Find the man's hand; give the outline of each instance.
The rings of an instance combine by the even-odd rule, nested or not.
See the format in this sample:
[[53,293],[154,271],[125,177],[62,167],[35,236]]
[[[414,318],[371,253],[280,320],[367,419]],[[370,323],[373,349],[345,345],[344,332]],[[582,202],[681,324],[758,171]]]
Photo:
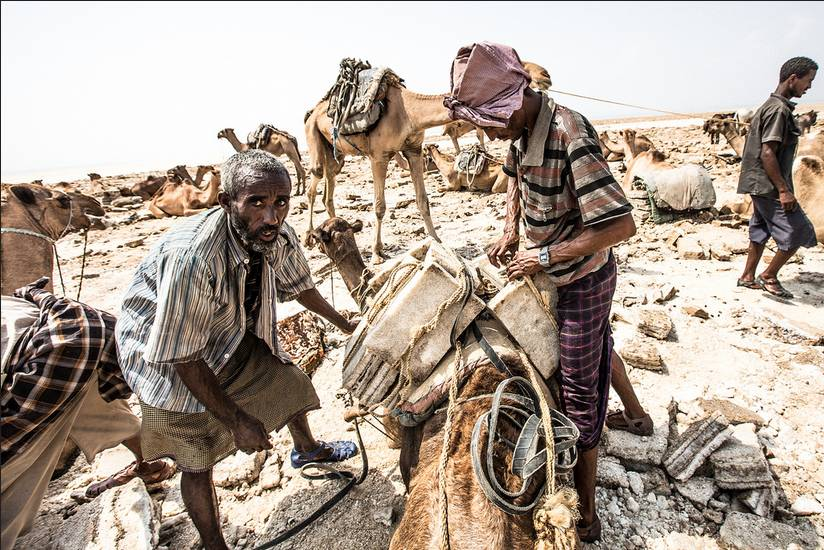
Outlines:
[[486,252],[491,264],[496,267],[500,267],[502,264],[506,264],[511,256],[515,254],[517,250],[519,242],[519,237],[518,233],[506,231],[503,237],[488,248]]
[[260,420],[242,411],[238,411],[234,424],[230,428],[233,435],[235,444],[237,448],[245,453],[250,454],[254,452],[273,448],[263,424]]
[[512,280],[522,277],[531,275],[540,271],[544,268],[539,264],[538,249],[534,249],[517,252],[513,260],[507,265],[507,274],[509,279]]
[[779,193],[779,200],[785,212],[791,212],[795,209],[797,205],[797,201],[794,195],[789,189],[785,189]]

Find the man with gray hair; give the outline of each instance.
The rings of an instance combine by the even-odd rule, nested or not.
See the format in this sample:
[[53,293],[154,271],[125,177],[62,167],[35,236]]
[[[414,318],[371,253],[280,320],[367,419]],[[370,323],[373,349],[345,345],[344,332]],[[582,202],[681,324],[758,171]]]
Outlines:
[[292,183],[282,164],[272,154],[255,149],[237,153],[224,164],[219,206],[187,219],[167,232],[140,265],[124,299],[121,316],[115,330],[124,378],[139,399],[143,418],[141,440],[145,458],[172,457],[182,472],[181,489],[183,500],[207,550],[227,548],[221,531],[218,505],[211,473],[215,463],[239,450],[249,453],[272,448],[268,434],[287,425],[293,438],[292,465],[297,468],[308,462],[329,462],[345,460],[357,454],[357,448],[351,441],[326,442],[314,440],[305,414],[319,407],[319,399],[309,379],[279,347],[276,330],[276,301],[297,300],[302,306],[320,315],[347,334],[357,325],[340,315],[317,291],[294,230],[286,223]]

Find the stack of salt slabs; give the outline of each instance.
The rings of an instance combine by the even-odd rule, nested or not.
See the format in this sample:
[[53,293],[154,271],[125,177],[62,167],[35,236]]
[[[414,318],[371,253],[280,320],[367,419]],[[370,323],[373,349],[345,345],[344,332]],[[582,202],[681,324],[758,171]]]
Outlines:
[[[347,344],[343,362],[343,385],[366,407],[381,403],[390,408],[395,407],[404,396],[425,382],[431,382],[430,377],[452,348],[451,334],[460,335],[480,314],[500,322],[514,341],[514,346],[521,346],[544,377],[554,372],[558,357],[557,331],[547,313],[554,310],[557,294],[546,276],[537,276],[535,282],[539,297],[524,282],[508,283],[484,260],[470,264],[442,244],[427,239],[372,280],[381,284],[369,310]],[[493,295],[488,304],[483,298]]]

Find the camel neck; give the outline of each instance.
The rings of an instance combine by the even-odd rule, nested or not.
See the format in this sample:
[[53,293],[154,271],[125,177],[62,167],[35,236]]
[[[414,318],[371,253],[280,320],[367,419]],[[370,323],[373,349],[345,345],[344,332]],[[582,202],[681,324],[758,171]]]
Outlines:
[[416,129],[421,130],[433,127],[444,125],[452,121],[447,110],[443,103],[446,94],[429,95],[419,94],[402,89],[401,92],[406,109],[410,120]]

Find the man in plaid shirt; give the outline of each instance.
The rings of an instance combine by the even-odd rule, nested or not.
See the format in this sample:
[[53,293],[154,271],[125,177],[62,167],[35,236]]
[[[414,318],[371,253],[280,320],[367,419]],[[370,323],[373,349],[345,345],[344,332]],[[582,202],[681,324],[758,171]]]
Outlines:
[[[587,543],[600,539],[600,523],[595,511],[595,480],[598,444],[606,415],[610,377],[627,411],[615,414],[616,427],[637,433],[652,434],[652,422],[636,398],[619,357],[613,352],[609,316],[618,271],[610,247],[631,237],[636,231],[629,204],[602,155],[597,134],[586,117],[529,88],[530,78],[513,48],[486,42],[460,49],[452,67],[452,92],[443,100],[453,119],[467,120],[484,130],[489,139],[512,140],[504,170],[510,177],[507,194],[507,214],[503,237],[486,251],[493,266],[505,262],[510,280],[544,270],[558,289],[557,319],[559,328],[560,364],[557,374],[562,409],[580,430],[579,457],[573,474],[580,501],[579,537]],[[526,250],[518,251],[523,221]]]
[[136,462],[106,480],[88,487],[86,496],[96,496],[105,489],[125,483],[138,475],[147,482],[161,481],[174,475],[174,467],[162,461],[143,462],[139,440],[140,421],[130,410],[124,400],[132,393],[123,379],[117,359],[114,335],[115,318],[76,301],[56,297],[43,288],[49,280],[45,277],[32,284],[17,290],[14,297],[2,296],[2,386],[0,390],[0,434],[1,493],[0,498],[0,550],[12,548],[18,536],[30,529],[64,444],[70,439],[82,450],[90,463],[100,451],[123,443],[135,454]]

